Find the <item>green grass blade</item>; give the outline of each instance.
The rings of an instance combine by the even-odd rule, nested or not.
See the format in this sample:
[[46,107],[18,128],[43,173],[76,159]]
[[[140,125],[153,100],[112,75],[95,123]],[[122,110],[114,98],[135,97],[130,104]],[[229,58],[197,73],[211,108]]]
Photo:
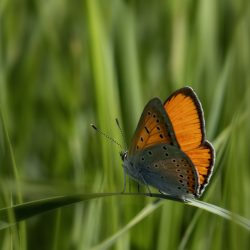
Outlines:
[[[76,195],[60,196],[44,199],[29,202],[17,205],[10,207],[0,209],[0,229],[4,229],[12,225],[14,223],[8,223],[9,212],[13,212],[15,218],[15,222],[19,222],[23,220],[27,219],[31,217],[54,209],[80,202],[98,198],[102,198],[110,196],[135,196],[146,196],[177,201],[182,202],[182,200],[171,196],[167,196],[159,193],[154,193],[150,194],[146,193],[95,193],[91,194],[82,194]],[[217,206],[204,202],[194,199],[186,198],[184,202],[186,204],[197,207],[219,216],[223,217],[224,219],[231,220],[248,230],[250,230],[250,221],[247,219]],[[154,205],[150,210],[153,209]],[[135,223],[130,224],[134,225]],[[117,235],[121,235],[120,233]],[[131,226],[127,227],[130,228]],[[138,219],[135,220],[138,221]]]
[[119,230],[113,235],[107,239],[103,242],[92,248],[90,249],[93,250],[98,250],[107,249],[113,245],[117,240],[119,238],[132,228],[134,226],[137,224],[153,212],[163,204],[163,202],[159,200],[156,200],[158,201],[149,204],[142,209],[132,220],[121,229]]
[[[10,163],[16,184],[17,196],[17,200],[20,204],[23,201],[19,174],[16,163],[13,149],[9,135],[6,125],[4,117],[2,112],[3,112],[1,108],[1,101],[0,104],[0,122],[2,123],[4,138],[5,138],[8,157],[10,159]],[[21,222],[23,223],[20,223],[20,244],[22,247],[22,249],[26,249],[27,247],[26,229],[26,225],[25,222]],[[9,216],[12,217],[12,215]]]
[[219,216],[225,219],[230,220],[249,231],[250,231],[250,220],[247,219],[241,216],[231,212],[225,209],[215,205],[204,202],[199,200],[191,199],[187,199],[189,205],[197,207]]

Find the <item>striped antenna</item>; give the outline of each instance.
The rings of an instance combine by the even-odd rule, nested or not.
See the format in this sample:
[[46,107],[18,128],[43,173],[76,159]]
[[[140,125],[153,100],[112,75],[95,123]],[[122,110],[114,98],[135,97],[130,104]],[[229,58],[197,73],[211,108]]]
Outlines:
[[122,135],[123,143],[126,147],[127,149],[127,146],[125,140],[124,133],[120,125],[118,118],[115,119],[115,120],[121,134]]
[[113,138],[108,135],[102,131],[93,124],[90,124],[93,129],[94,129],[99,133],[112,142],[121,148],[121,151],[123,149],[120,143],[119,143]]

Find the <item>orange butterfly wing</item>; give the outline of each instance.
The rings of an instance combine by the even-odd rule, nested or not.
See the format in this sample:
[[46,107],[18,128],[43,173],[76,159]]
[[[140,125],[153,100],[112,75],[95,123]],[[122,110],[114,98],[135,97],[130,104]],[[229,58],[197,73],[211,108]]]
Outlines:
[[129,150],[129,154],[134,154],[138,151],[157,144],[163,143],[167,143],[173,145],[178,145],[175,137],[171,123],[162,104],[161,100],[157,98],[152,98],[145,107],[140,119],[132,141],[131,146]]
[[187,187],[188,193],[197,194],[197,190],[199,190],[198,175],[197,171],[193,165],[192,161],[180,157],[180,148],[175,136],[175,133],[168,115],[165,110],[163,104],[159,98],[154,98],[148,102],[143,111],[132,140],[132,142],[127,155],[135,155],[139,153],[148,148],[152,150],[152,146],[157,146],[161,144],[169,144],[176,147],[176,151],[172,156],[177,158],[160,160],[161,162],[153,165],[159,165],[158,172],[155,168],[153,172],[157,172],[155,179],[156,178],[161,176],[161,171],[167,167],[170,171],[169,175],[173,174],[175,176],[174,181],[177,177],[176,172],[176,168],[179,168],[185,171],[185,180],[183,180],[187,182]]
[[205,129],[204,116],[202,108],[197,96],[194,92],[191,87],[184,87],[171,95],[164,104],[164,107],[172,124],[175,134],[178,143],[180,147],[189,157],[193,163],[198,172],[199,178],[200,189],[197,196],[201,195],[204,189],[207,184],[212,173],[214,162],[215,155],[213,147],[209,142],[205,140]]

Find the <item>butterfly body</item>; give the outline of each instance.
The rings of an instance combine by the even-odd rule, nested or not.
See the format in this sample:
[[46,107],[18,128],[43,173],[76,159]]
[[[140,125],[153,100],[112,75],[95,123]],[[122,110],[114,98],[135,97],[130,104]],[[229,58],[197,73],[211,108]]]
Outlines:
[[159,98],[153,98],[145,107],[140,119],[129,150],[122,155],[124,169],[126,173],[139,183],[157,188],[160,191],[169,195],[182,197],[192,195],[198,197],[201,195],[210,178],[214,162],[214,150],[211,144],[205,140],[205,135],[203,113],[200,103],[196,95],[191,88],[186,87],[177,91],[170,96],[164,104],[163,104]]

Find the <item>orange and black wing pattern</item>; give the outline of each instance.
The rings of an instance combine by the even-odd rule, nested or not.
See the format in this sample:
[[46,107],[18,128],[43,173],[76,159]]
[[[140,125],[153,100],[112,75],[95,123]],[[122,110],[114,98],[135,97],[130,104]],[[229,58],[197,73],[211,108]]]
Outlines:
[[138,150],[139,151],[151,146],[163,143],[165,143],[177,146],[178,145],[175,137],[174,132],[168,117],[162,103],[160,99],[156,98],[152,98],[145,107],[138,124],[134,135],[132,141],[131,146],[129,149],[129,155],[135,154]]
[[171,122],[175,135],[177,141],[182,151],[190,158],[196,169],[198,173],[198,179],[200,187],[196,196],[200,196],[204,190],[205,186],[207,185],[213,169],[215,154],[213,147],[205,138],[205,127],[204,116],[202,108],[198,98],[194,92],[191,87],[185,87],[180,89],[175,92],[168,98],[164,104],[165,109]]

